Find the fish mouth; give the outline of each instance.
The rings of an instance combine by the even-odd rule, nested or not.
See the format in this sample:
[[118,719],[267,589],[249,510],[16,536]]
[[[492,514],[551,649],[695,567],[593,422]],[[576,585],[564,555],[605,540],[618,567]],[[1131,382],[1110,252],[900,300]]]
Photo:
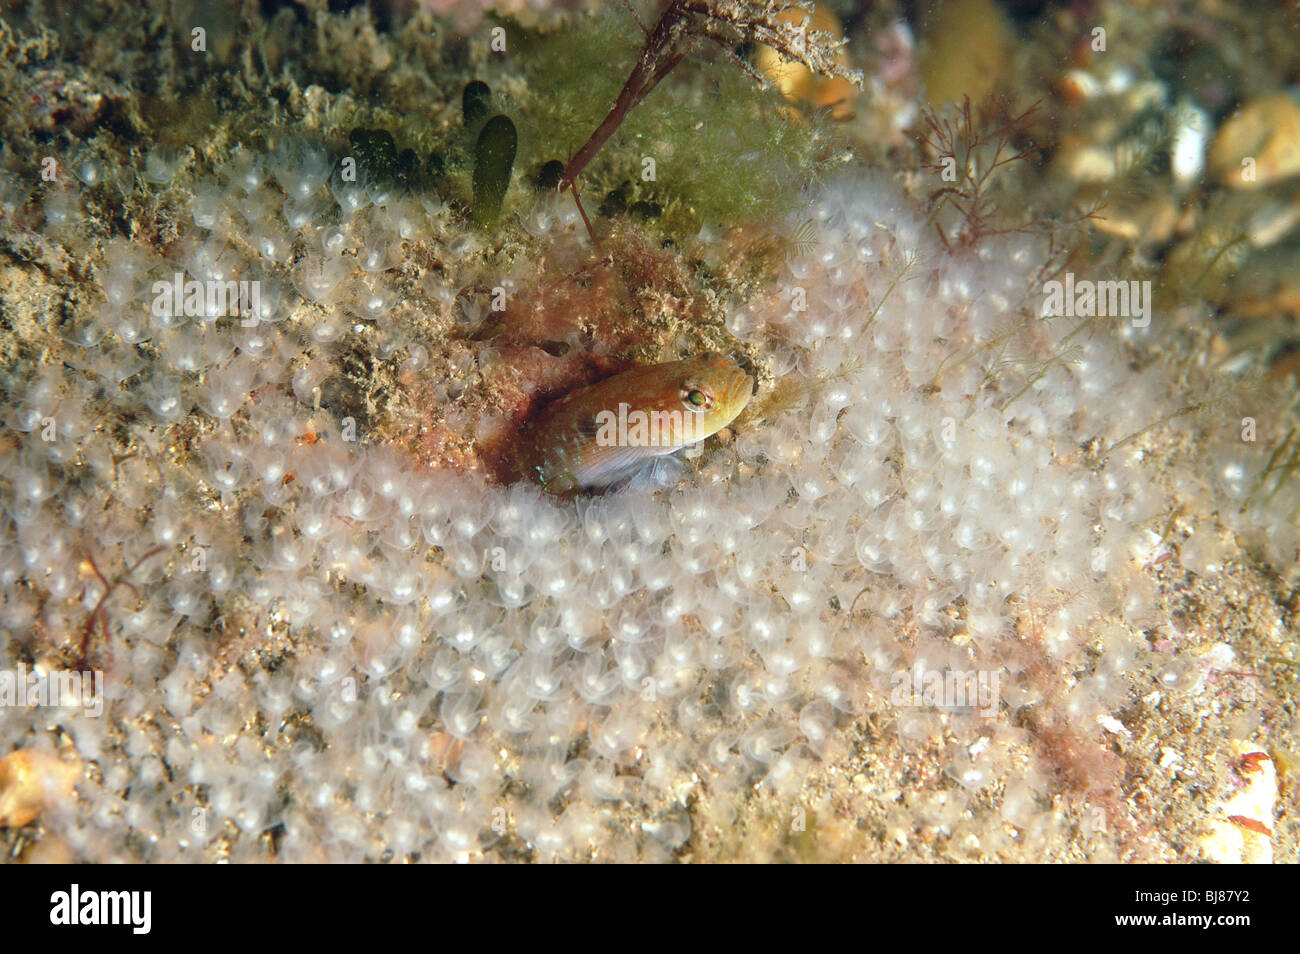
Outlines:
[[729,367],[723,370],[719,388],[723,399],[722,403],[727,408],[732,419],[740,413],[748,403],[752,396],[754,382],[752,378],[739,366],[728,360]]

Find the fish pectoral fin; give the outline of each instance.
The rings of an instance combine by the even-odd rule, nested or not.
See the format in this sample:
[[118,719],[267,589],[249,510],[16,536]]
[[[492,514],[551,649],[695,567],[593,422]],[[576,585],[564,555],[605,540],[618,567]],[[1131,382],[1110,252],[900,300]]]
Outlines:
[[635,473],[653,461],[667,453],[671,453],[671,449],[636,447],[611,447],[597,449],[584,462],[579,479],[583,485],[595,488],[605,488]]

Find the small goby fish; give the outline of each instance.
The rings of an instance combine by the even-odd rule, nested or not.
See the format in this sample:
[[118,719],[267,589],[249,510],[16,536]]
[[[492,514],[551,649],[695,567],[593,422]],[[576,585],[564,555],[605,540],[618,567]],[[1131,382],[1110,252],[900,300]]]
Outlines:
[[550,404],[529,427],[523,442],[524,462],[547,491],[560,495],[606,488],[641,468],[649,461],[705,439],[730,424],[749,403],[754,382],[732,359],[711,353],[701,357],[636,368],[567,395]]

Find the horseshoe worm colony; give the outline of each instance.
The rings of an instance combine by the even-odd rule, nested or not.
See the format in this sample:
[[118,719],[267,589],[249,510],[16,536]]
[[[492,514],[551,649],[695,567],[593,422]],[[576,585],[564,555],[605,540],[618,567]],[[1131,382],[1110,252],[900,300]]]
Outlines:
[[[1300,60],[1259,13],[1249,35],[1270,48],[1220,86],[1203,88],[1163,60],[1182,33],[1143,5],[1050,3],[1051,29],[979,0],[915,20],[907,4],[678,0],[672,3],[48,4],[15,8],[0,25],[0,837],[6,859],[87,861],[1295,860],[1297,451],[1293,348],[1299,123],[1283,86]],[[609,488],[566,456],[562,494],[541,485],[533,440],[593,439],[583,419],[542,427],[575,392],[691,416],[727,407],[697,438],[656,449]],[[669,383],[627,371],[691,359],[703,376]],[[1233,39],[1178,55],[1238,62]],[[1273,795],[1231,802],[1267,774]]]

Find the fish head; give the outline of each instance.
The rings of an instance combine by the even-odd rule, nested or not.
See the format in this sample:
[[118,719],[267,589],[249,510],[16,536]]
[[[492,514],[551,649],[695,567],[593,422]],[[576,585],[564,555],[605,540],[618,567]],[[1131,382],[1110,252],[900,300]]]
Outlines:
[[666,445],[680,447],[705,439],[732,423],[748,404],[753,392],[753,380],[734,360],[719,354],[707,354],[700,357],[653,366],[654,376],[647,375],[644,388],[629,395],[631,405],[650,414],[657,414],[674,428]]

